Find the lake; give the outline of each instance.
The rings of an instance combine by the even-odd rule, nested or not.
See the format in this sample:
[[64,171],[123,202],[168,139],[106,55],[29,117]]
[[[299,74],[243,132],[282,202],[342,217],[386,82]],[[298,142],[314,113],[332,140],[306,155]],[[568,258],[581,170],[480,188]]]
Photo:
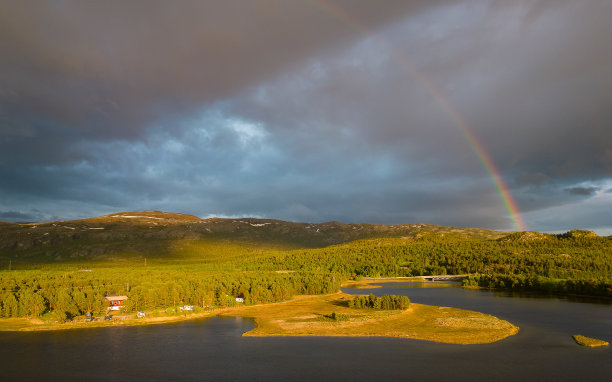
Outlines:
[[612,380],[612,350],[609,346],[601,348],[584,348],[574,343],[571,334],[581,334],[612,342],[612,304],[608,301],[523,295],[459,288],[451,284],[422,288],[432,283],[388,284],[382,288],[366,290],[342,289],[348,294],[401,294],[409,296],[413,302],[475,310],[495,315],[520,327],[519,334],[493,344],[473,345],[454,345],[393,338],[281,337],[267,338],[241,337],[242,333],[253,328],[253,321],[241,318],[214,318],[170,324],[135,327],[120,327],[32,333],[0,333],[0,380],[75,381],[114,380],[118,381],[193,380],[284,381],[288,380],[351,381],[381,380],[424,381],[509,381],[528,380],[547,381]]

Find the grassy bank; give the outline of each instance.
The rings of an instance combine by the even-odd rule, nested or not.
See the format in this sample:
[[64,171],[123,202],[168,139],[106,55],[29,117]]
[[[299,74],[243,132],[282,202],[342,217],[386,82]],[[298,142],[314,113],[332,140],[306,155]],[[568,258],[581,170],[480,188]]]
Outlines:
[[255,319],[258,328],[244,334],[246,336],[378,336],[408,338],[455,344],[474,344],[494,342],[517,333],[519,329],[506,321],[482,313],[452,308],[415,304],[411,304],[409,310],[381,310],[348,308],[348,301],[354,297],[340,292],[333,294],[310,296],[298,296],[287,302],[215,310],[207,312],[182,315],[160,315],[137,319],[134,315],[114,317],[112,321],[96,321],[92,322],[78,321],[63,323],[44,321],[37,319],[13,318],[0,320],[0,331],[42,331],[75,329],[101,327],[145,325],[167,323],[207,317],[216,315],[250,317]]
[[382,287],[378,285],[374,285],[370,284],[370,281],[355,281],[351,280],[346,282],[341,286],[343,287],[347,287],[357,289],[369,289],[380,288]]
[[46,321],[35,318],[16,318],[0,319],[0,331],[50,331],[93,328],[121,326],[137,326],[169,323],[208,317],[216,315],[218,311],[209,311],[198,313],[190,313],[185,315],[167,314],[160,313],[156,314],[150,314],[144,318],[136,318],[135,314],[120,316],[114,316],[112,320],[107,321],[100,318],[95,321],[89,322],[82,320],[78,320],[62,323],[51,321]]
[[[299,296],[289,301],[280,303],[229,309],[220,314],[227,316],[253,317],[258,327],[243,335],[248,336],[378,336],[407,338],[457,344],[475,344],[495,342],[518,332],[518,327],[496,317],[477,312],[452,308],[415,304],[411,304],[410,309],[401,311],[387,311],[367,309],[348,309],[348,302],[353,296],[342,293],[336,293],[319,296]],[[332,313],[343,318],[340,320],[331,319]]]

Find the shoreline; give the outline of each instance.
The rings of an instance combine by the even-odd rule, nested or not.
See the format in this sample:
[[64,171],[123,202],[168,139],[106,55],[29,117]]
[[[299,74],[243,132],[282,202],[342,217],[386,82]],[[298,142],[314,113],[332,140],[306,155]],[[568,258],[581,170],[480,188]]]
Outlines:
[[[115,316],[113,317],[122,317],[129,316],[129,318],[118,318],[108,321],[98,319],[92,322],[82,321],[82,320],[63,323],[55,322],[47,322],[34,318],[6,318],[0,319],[0,332],[29,332],[70,330],[95,328],[141,326],[172,323],[216,316],[223,310],[219,310],[188,314],[187,316],[180,315],[157,316],[141,318],[136,318],[134,314]],[[145,312],[152,315],[155,312]]]
[[391,283],[414,282],[429,284],[434,287],[436,283],[458,283],[460,288],[474,290],[479,290],[495,292],[502,292],[538,296],[554,297],[568,300],[574,298],[589,300],[596,302],[601,302],[605,304],[612,303],[612,296],[582,294],[576,293],[564,293],[556,291],[549,291],[533,289],[518,289],[494,287],[494,288],[475,285],[469,285],[465,286],[460,284],[457,280],[428,280],[423,278],[428,276],[412,276],[408,277],[385,277],[365,278],[359,281],[354,280],[350,280],[341,285],[341,287],[350,287],[356,289],[375,289],[383,286],[373,285],[369,283]]
[[[103,317],[96,317],[97,321],[89,322],[80,320],[64,323],[53,321],[44,321],[38,318],[23,317],[7,318],[0,318],[0,332],[23,332],[46,331],[55,331],[79,329],[130,326],[139,326],[161,324],[178,322],[216,316],[229,309],[235,309],[243,307],[232,307],[228,308],[219,308],[203,312],[195,313],[189,313],[186,315],[165,315],[159,311],[162,315],[155,315],[156,311],[146,311],[147,317],[141,318],[136,318],[134,313],[127,315],[116,315],[114,319],[110,321],[103,320]],[[352,284],[359,283],[366,283],[349,280],[341,285],[341,287],[351,287]],[[260,304],[251,306],[262,306],[271,305],[276,303]],[[365,286],[368,288],[377,288],[381,286]],[[117,318],[128,316],[131,318]]]
[[[355,337],[392,337],[414,339],[453,344],[478,344],[495,342],[518,333],[519,328],[506,321],[490,315],[479,312],[454,308],[411,303],[408,310],[381,310],[348,308],[348,301],[355,296],[339,292],[322,295],[300,295],[283,302],[226,308],[183,315],[154,316],[136,319],[134,314],[118,316],[123,318],[109,321],[49,323],[38,319],[18,318],[0,319],[0,331],[25,332],[72,330],[92,328],[138,326],[174,323],[217,316],[226,317],[242,317],[254,319],[256,325],[254,329],[241,335],[246,336],[332,336]],[[345,287],[362,283],[353,281],[341,284]],[[338,314],[342,319],[331,319]],[[146,312],[153,315],[157,312]]]
[[458,283],[458,281],[450,280],[432,280],[424,279],[423,276],[412,276],[410,277],[389,277],[365,278],[361,280],[349,280],[342,284],[340,288],[369,289],[374,289],[381,288],[384,286],[377,285],[373,285],[373,283],[416,283],[431,284],[431,286],[435,286],[441,283]]
[[[424,340],[442,343],[468,345],[490,343],[498,341],[518,333],[520,329],[509,322],[490,315],[479,312],[454,308],[411,303],[408,310],[381,310],[348,308],[347,302],[355,296],[340,292],[332,294],[311,296],[297,296],[291,300],[277,303],[226,309],[219,315],[247,317],[254,319],[257,327],[242,336],[285,336],[289,337],[306,336],[357,337],[391,337]],[[331,318],[334,313],[342,318],[338,321]]]

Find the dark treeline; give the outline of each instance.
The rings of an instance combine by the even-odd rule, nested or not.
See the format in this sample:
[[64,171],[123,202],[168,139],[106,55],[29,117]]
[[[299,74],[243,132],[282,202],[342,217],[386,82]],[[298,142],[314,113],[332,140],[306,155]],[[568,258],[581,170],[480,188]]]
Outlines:
[[566,294],[572,294],[609,297],[612,296],[612,282],[604,280],[593,280],[555,279],[539,276],[509,275],[496,274],[475,274],[462,281],[464,286],[477,286],[494,289],[533,290]]
[[388,310],[399,310],[408,309],[410,306],[410,301],[407,296],[389,295],[384,295],[380,297],[377,297],[372,294],[365,296],[357,296],[348,302],[348,306],[351,308],[363,309],[364,308]]
[[577,239],[563,239],[555,237],[546,240],[530,241],[503,241],[456,238],[440,238],[433,236],[416,239],[381,239],[367,240],[320,249],[280,252],[261,266],[267,267],[325,271],[343,273],[353,273],[359,276],[369,277],[386,276],[407,276],[474,273],[538,275],[553,278],[566,278],[585,279],[612,276],[612,242],[611,238]]
[[469,283],[489,287],[512,287],[512,281],[496,284],[490,282],[491,278],[481,275],[504,276],[514,280],[527,289],[549,291],[555,284],[554,291],[605,296],[612,296],[612,237],[574,237],[566,235],[550,236],[537,240],[485,240],[481,239],[427,235],[417,239],[380,239],[366,240],[322,249],[304,250],[276,254],[265,267],[285,267],[292,269],[326,271],[365,277],[461,274],[481,274],[479,279],[474,278]]

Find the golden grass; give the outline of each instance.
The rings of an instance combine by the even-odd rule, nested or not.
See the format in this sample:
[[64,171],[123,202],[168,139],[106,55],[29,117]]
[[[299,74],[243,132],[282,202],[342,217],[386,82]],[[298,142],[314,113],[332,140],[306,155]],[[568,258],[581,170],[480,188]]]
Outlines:
[[401,278],[373,278],[361,280],[349,280],[343,283],[340,287],[348,287],[358,289],[367,289],[380,288],[383,286],[377,285],[373,285],[373,283],[404,283],[412,281],[423,281],[413,277],[403,277]]
[[367,282],[356,282],[352,281],[354,282],[348,282],[341,286],[346,287],[348,287],[356,289],[371,289],[380,288],[383,286],[377,285],[372,285]]
[[185,315],[174,315],[148,316],[145,318],[135,318],[135,314],[124,316],[115,316],[113,320],[107,321],[101,319],[91,322],[82,321],[84,320],[62,323],[45,321],[35,318],[31,319],[25,318],[9,318],[0,320],[0,331],[50,331],[89,328],[119,326],[136,326],[158,324],[177,322],[194,319],[207,317],[215,315],[217,311],[211,311],[200,313],[192,313]]
[[[246,336],[378,336],[407,338],[457,344],[474,344],[495,342],[518,332],[518,327],[496,317],[477,312],[458,309],[417,304],[412,304],[410,309],[402,311],[391,311],[348,308],[347,302],[354,297],[343,293],[313,296],[300,296],[286,302],[229,309],[220,314],[226,316],[241,316],[254,318],[258,328],[244,334]],[[335,321],[327,317],[333,312],[348,316],[347,320]]]
[[0,320],[0,331],[17,331],[26,330],[34,325],[33,320],[25,318],[4,318]]
[[574,340],[580,345],[587,347],[593,347],[606,346],[610,344],[606,341],[601,340],[584,336],[580,335],[573,335]]

